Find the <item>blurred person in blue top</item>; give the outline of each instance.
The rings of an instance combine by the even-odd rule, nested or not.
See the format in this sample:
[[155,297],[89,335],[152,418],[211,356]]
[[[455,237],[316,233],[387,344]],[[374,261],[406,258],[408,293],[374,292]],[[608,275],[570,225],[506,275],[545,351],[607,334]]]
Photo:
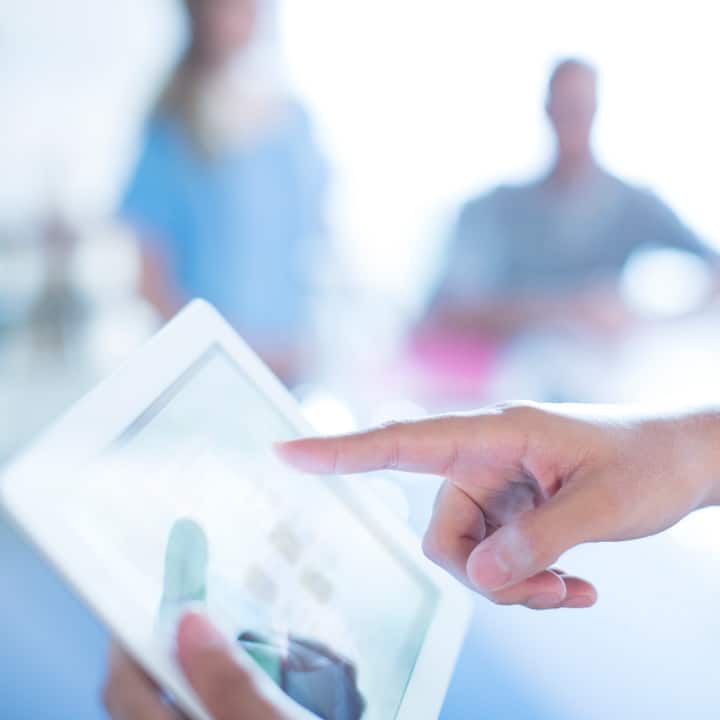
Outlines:
[[323,231],[323,211],[326,170],[304,110],[288,93],[279,69],[278,54],[267,37],[272,26],[272,0],[184,0],[190,27],[190,41],[148,121],[140,157],[122,203],[121,215],[136,228],[142,240],[144,264],[143,292],[164,318],[170,316],[188,299],[199,296],[211,301],[284,379],[293,382],[303,373],[303,332],[308,324],[312,272]]
[[633,252],[646,246],[680,249],[710,260],[711,253],[677,215],[651,191],[628,184],[599,165],[592,147],[592,131],[597,108],[597,73],[594,67],[581,59],[565,59],[557,64],[549,80],[546,110],[555,140],[555,157],[548,174],[525,184],[498,187],[488,193],[469,200],[461,210],[440,282],[420,329],[480,340],[495,347],[519,334],[537,330],[608,337],[629,326],[630,315],[618,291],[619,274]]

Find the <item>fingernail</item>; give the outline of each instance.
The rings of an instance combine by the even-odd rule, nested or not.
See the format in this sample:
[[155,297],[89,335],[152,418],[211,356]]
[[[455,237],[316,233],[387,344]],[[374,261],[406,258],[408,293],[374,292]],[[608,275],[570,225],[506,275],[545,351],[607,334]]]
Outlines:
[[511,580],[511,570],[497,555],[492,549],[481,549],[473,552],[468,561],[468,565],[467,569],[470,580],[478,587],[485,590],[494,590],[501,587],[506,584]]
[[537,610],[554,608],[562,601],[562,597],[551,593],[540,593],[529,598],[525,604],[528,608]]
[[567,599],[563,604],[563,607],[572,608],[587,608],[595,604],[596,598],[591,595],[578,595]]
[[221,634],[215,629],[205,616],[197,613],[191,613],[184,616],[179,623],[178,632],[178,641],[190,649],[195,650],[203,650],[213,648],[221,647],[225,645],[225,641]]

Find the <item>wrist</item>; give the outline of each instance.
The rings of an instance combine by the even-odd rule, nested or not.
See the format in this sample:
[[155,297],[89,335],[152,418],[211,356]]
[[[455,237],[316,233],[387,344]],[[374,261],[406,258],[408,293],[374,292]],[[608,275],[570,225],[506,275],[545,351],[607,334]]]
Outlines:
[[687,441],[682,444],[688,455],[687,461],[689,466],[689,471],[699,479],[703,494],[700,506],[720,505],[720,410],[706,410],[689,415],[682,423],[681,430]]

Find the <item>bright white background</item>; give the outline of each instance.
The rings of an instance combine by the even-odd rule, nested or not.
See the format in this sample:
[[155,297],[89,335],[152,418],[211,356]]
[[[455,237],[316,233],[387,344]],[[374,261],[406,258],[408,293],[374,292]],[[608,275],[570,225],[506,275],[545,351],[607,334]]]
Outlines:
[[392,284],[397,262],[408,268],[423,267],[423,243],[438,227],[431,222],[471,192],[505,179],[520,179],[542,167],[549,151],[542,106],[548,70],[558,56],[577,53],[597,63],[602,73],[601,100],[596,142],[601,159],[619,174],[653,186],[705,236],[720,243],[720,210],[717,175],[720,158],[720,92],[716,88],[720,53],[713,22],[716,10],[712,2],[595,2],[510,0],[500,3],[462,1],[417,3],[411,0],[344,2],[333,0],[287,1],[284,27],[289,55],[299,86],[316,109],[328,143],[347,183],[346,211],[352,218],[352,247],[357,263]]
[[[359,278],[410,301],[421,292],[454,209],[465,195],[503,180],[520,179],[542,168],[549,150],[542,105],[547,70],[558,56],[578,53],[596,62],[602,72],[601,109],[597,131],[598,154],[616,173],[655,187],[705,237],[720,244],[720,208],[717,176],[720,163],[720,92],[717,81],[720,47],[716,41],[715,4],[702,0],[669,3],[646,0],[593,2],[512,0],[492,4],[470,0],[418,3],[411,0],[285,0],[280,5],[280,27],[293,84],[313,110],[321,138],[334,163],[337,192],[333,209],[340,247]],[[4,108],[0,122],[0,222],[57,199],[84,216],[110,212],[128,169],[143,106],[149,102],[183,35],[174,0],[123,0],[28,0],[0,5],[0,79]]]
[[[505,180],[519,180],[542,169],[550,150],[541,106],[548,69],[558,56],[578,53],[597,63],[603,76],[596,142],[601,159],[618,174],[653,187],[706,238],[720,245],[719,183],[720,61],[715,2],[696,0],[682,2],[535,0],[417,2],[408,0],[283,0],[280,29],[292,82],[315,116],[320,138],[331,158],[337,183],[332,210],[338,246],[355,280],[412,308],[423,294],[455,207],[466,195]],[[627,546],[584,548],[570,557],[571,569],[586,568],[601,586],[602,602],[589,614],[534,614],[482,604],[450,701],[455,717],[479,717],[465,706],[492,669],[507,667],[508,695],[483,696],[487,709],[505,707],[515,697],[513,718],[716,718],[720,700],[717,673],[718,623],[717,516],[709,512],[667,536]],[[110,215],[131,164],[143,113],[181,42],[182,29],[175,0],[0,0],[0,230],[24,224],[57,203],[78,220],[92,226]],[[645,347],[633,385],[653,377],[651,365],[663,356],[702,349],[706,334],[692,345]],[[698,376],[698,397],[717,384],[717,362],[708,360],[707,373]],[[690,371],[684,373],[682,392],[687,397]],[[550,708],[544,715],[534,703]]]

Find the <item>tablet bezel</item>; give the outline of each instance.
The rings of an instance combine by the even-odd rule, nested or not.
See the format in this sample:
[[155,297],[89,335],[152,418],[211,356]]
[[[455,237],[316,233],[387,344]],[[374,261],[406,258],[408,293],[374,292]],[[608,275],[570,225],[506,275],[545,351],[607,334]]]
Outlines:
[[[98,557],[86,550],[78,537],[67,529],[52,511],[67,489],[72,469],[86,466],[125,431],[135,419],[214,345],[220,345],[300,435],[315,434],[313,428],[303,416],[295,400],[235,332],[207,302],[194,300],[136,353],[127,364],[83,398],[7,471],[0,487],[0,497],[9,516],[138,662],[163,686],[171,692],[183,710],[202,720],[211,720],[186,683],[170,654],[149,631],[146,611],[132,604],[131,595],[117,585],[117,574],[101,564]],[[416,536],[379,501],[373,492],[360,483],[338,478],[343,493],[352,504],[370,514],[375,524],[398,546],[418,570],[438,588],[438,603],[395,719],[410,720],[420,717],[433,717],[439,714],[470,615],[470,593],[423,558]],[[288,701],[249,659],[248,664],[280,702]]]

